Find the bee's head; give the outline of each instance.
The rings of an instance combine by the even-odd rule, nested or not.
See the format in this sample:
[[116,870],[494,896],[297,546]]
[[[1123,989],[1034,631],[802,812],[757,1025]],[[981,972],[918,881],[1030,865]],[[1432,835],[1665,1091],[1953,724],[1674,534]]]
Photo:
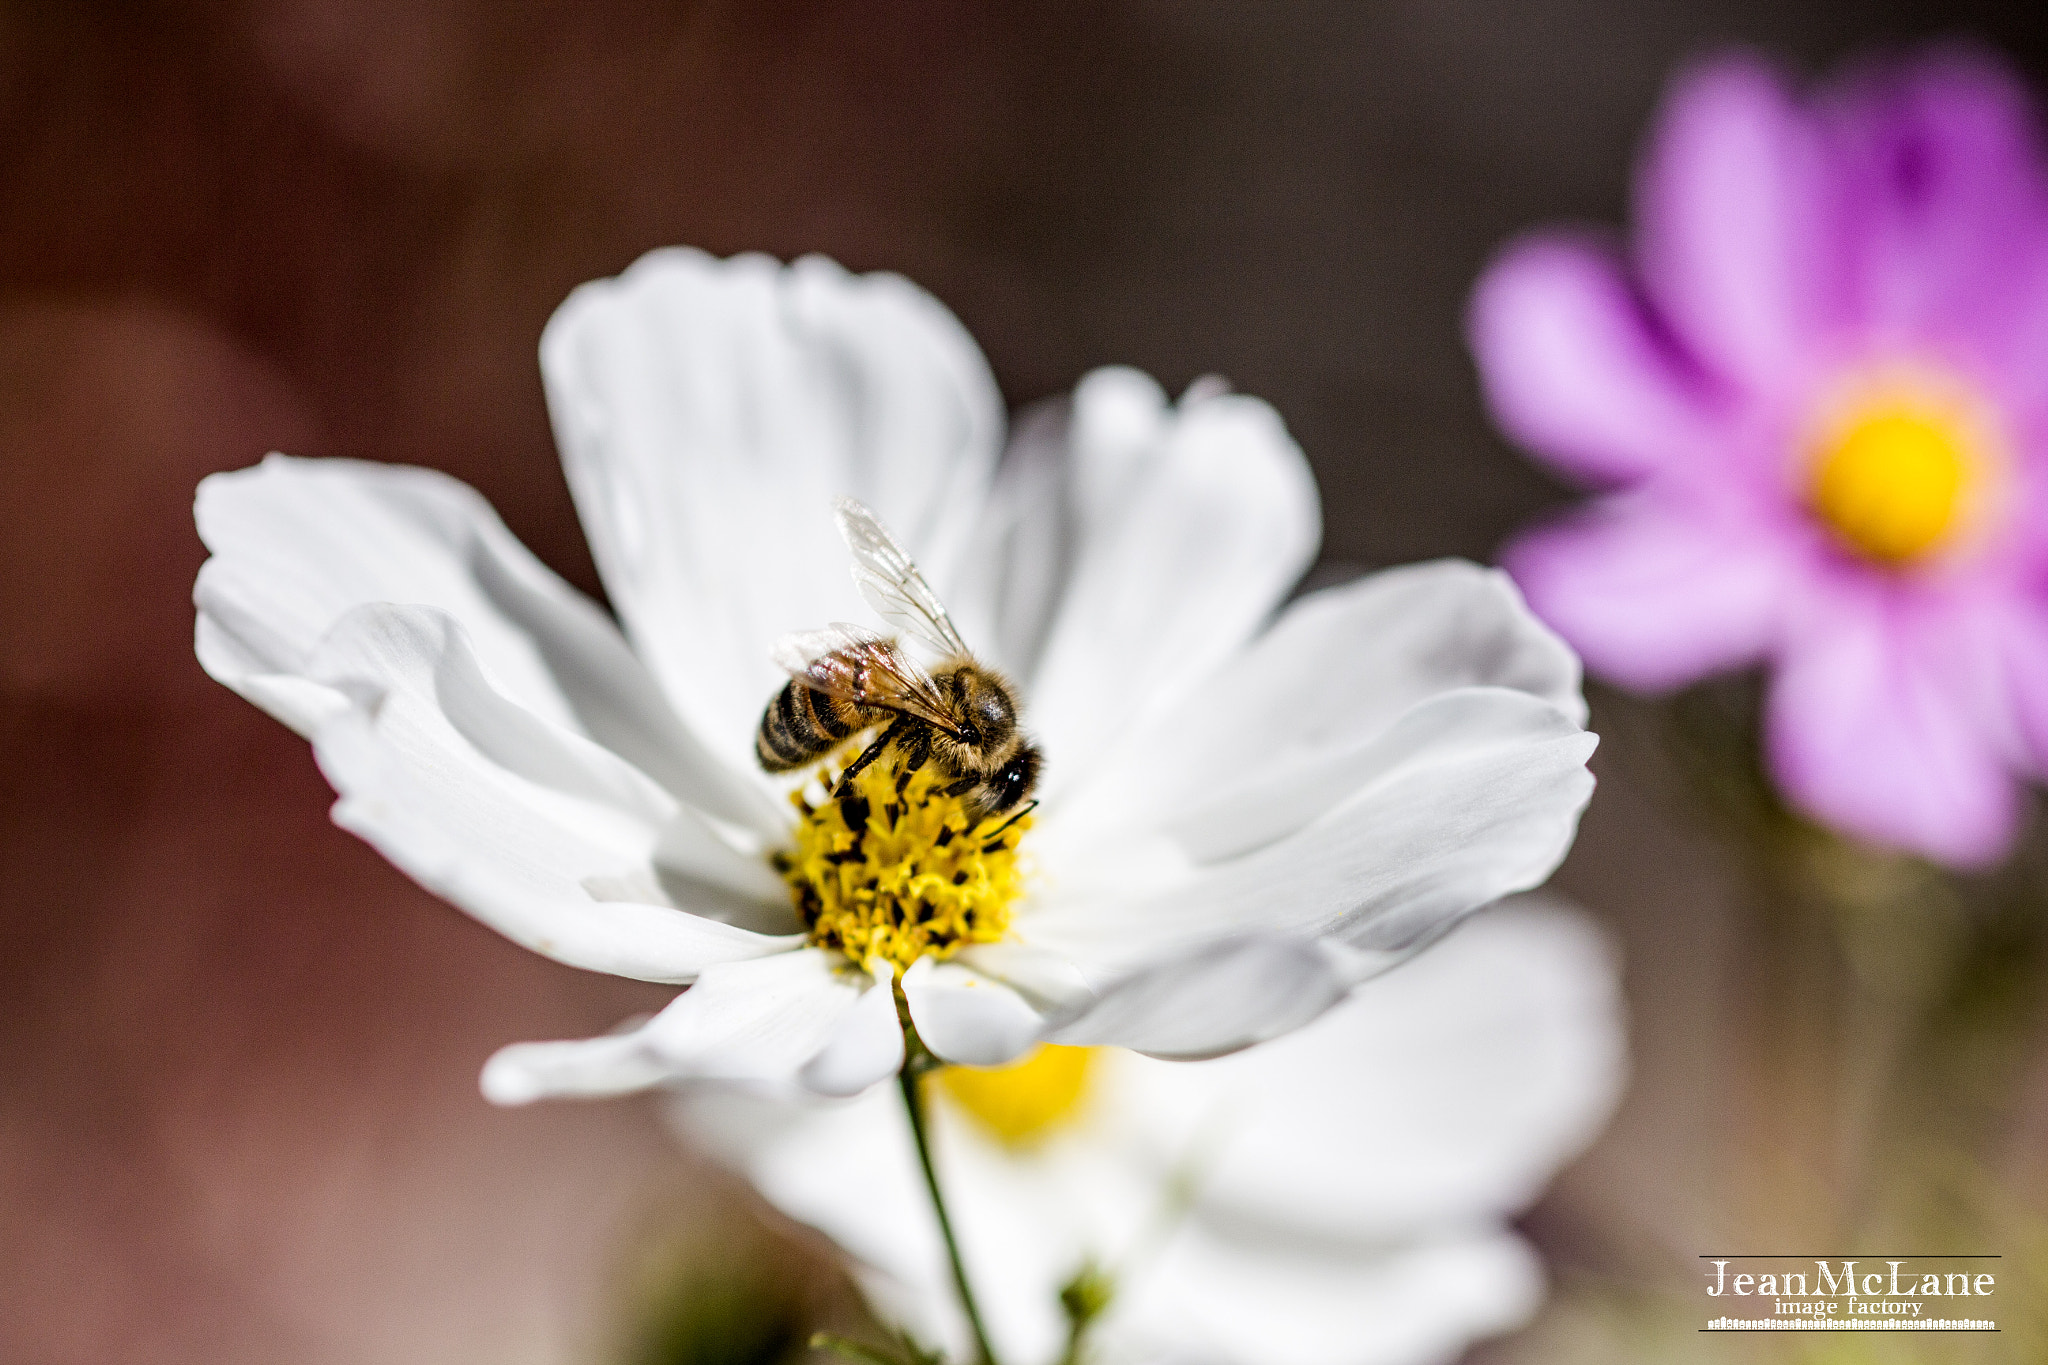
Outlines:
[[983,782],[971,799],[985,817],[1008,813],[1027,797],[1035,787],[1042,764],[1042,754],[1033,744],[1025,743],[1020,745],[1010,759]]

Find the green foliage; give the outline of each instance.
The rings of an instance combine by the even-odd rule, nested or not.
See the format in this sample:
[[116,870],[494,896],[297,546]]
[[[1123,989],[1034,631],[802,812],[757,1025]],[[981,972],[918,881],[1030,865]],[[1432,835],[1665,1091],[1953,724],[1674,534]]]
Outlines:
[[1060,1304],[1069,1324],[1068,1344],[1060,1365],[1079,1365],[1087,1358],[1086,1341],[1088,1330],[1109,1307],[1116,1290],[1112,1275],[1093,1262],[1088,1262],[1060,1290]]
[[626,1359],[627,1365],[778,1365],[799,1359],[808,1338],[802,1305],[764,1266],[746,1265],[725,1268],[697,1267],[648,1305],[644,1325]]

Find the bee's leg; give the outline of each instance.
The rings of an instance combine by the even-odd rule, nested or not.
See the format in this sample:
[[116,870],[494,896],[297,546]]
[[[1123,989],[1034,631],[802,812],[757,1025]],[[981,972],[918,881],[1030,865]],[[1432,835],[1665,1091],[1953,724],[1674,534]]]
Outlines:
[[835,798],[844,796],[851,791],[851,781],[871,764],[910,727],[911,722],[909,716],[899,715],[883,733],[847,767],[834,791]]
[[921,769],[931,755],[931,732],[929,727],[920,725],[911,729],[904,738],[905,762],[902,775],[899,779],[899,791],[909,777]]
[[957,797],[965,794],[984,780],[980,775],[970,774],[942,789],[942,794],[949,797]]
[[894,788],[897,796],[902,798],[916,773],[925,765],[931,754],[931,729],[928,725],[918,724],[909,729],[904,736],[901,745],[904,755],[904,762],[896,777]]

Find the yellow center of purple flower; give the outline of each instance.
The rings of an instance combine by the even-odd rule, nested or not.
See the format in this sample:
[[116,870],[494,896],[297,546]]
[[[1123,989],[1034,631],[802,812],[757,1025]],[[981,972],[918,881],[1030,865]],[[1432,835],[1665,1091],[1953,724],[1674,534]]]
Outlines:
[[946,1067],[933,1078],[951,1102],[966,1112],[977,1124],[1006,1145],[1019,1148],[1034,1146],[1078,1116],[1086,1100],[1100,1049],[1043,1044],[1025,1059],[1001,1068]]
[[1895,568],[1914,564],[1951,546],[1970,523],[1991,469],[1988,445],[1968,405],[1924,386],[1887,386],[1845,406],[1837,418],[1826,424],[1815,449],[1809,495],[1811,508],[1844,545],[1864,557]]

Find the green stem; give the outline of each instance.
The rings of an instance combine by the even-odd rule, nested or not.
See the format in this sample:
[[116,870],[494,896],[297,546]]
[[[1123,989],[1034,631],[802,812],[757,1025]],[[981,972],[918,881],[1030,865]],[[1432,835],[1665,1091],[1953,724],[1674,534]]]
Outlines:
[[954,1280],[972,1332],[980,1365],[999,1365],[967,1277],[957,1241],[933,1163],[921,1079],[938,1064],[911,1029],[906,1029],[906,1058],[898,1078],[923,1173],[947,1251]]

